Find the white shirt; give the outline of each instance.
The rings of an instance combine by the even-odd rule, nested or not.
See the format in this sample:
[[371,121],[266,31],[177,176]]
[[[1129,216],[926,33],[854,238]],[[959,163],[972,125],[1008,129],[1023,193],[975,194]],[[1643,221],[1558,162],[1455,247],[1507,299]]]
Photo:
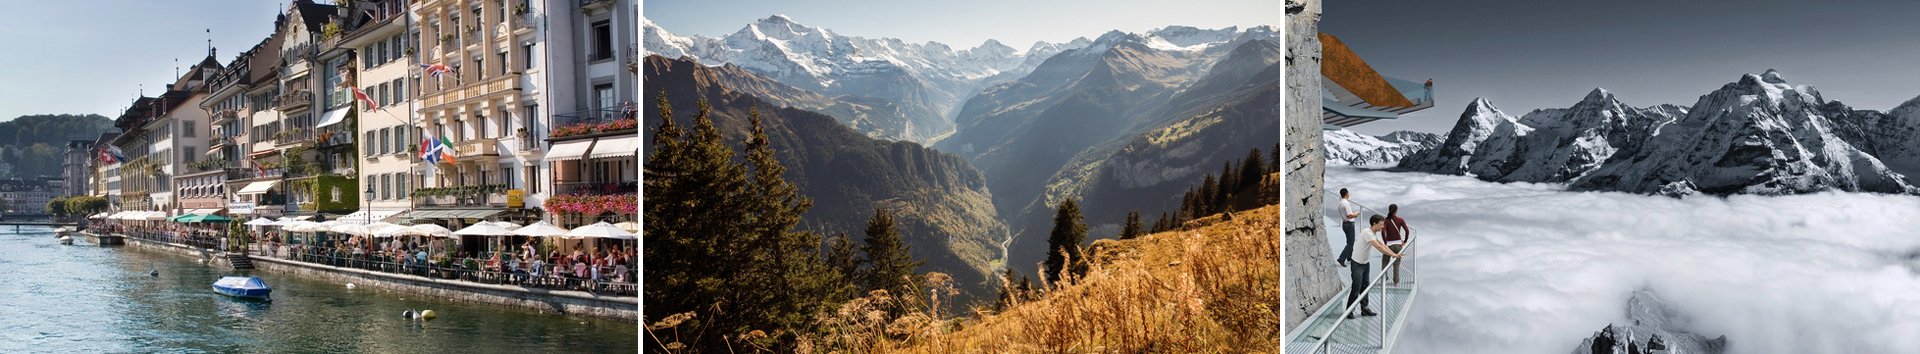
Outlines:
[[1344,198],[1340,200],[1340,210],[1342,218],[1346,222],[1355,222],[1356,216],[1353,211],[1353,206],[1349,200]]
[[1374,258],[1377,251],[1372,243],[1373,241],[1377,240],[1381,237],[1370,228],[1360,228],[1356,234],[1355,242],[1353,248],[1351,261],[1360,264],[1368,264],[1370,259]]

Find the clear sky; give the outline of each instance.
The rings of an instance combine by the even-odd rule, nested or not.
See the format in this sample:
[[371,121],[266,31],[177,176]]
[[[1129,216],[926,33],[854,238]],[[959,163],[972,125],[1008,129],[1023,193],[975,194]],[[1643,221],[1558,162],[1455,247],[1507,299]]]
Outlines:
[[1402,122],[1370,123],[1357,128],[1360,133],[1379,134],[1401,129],[1446,133],[1474,97],[1486,97],[1504,111],[1515,116],[1537,108],[1565,108],[1575,103],[1595,87],[1604,87],[1626,104],[1641,107],[1669,103],[1683,106],[1743,75],[1777,68],[1789,83],[1813,85],[1827,100],[1837,100],[1859,109],[1887,110],[1920,94],[1920,1],[1834,1],[1812,2],[1772,0],[1624,1],[1540,1],[1534,0],[1400,1],[1356,0],[1324,2],[1321,30],[1337,36],[1384,74],[1416,81],[1434,79],[1437,107],[1403,117]]
[[155,96],[176,78],[174,58],[182,69],[205,58],[209,28],[222,65],[270,34],[281,5],[269,0],[210,0],[176,1],[91,0],[87,1],[10,1],[0,8],[0,43],[8,43],[7,55],[0,55],[0,102],[0,121],[31,114],[97,114],[115,118],[132,100],[144,84],[146,96]]
[[1111,30],[1139,32],[1171,25],[1185,25],[1206,28],[1233,26],[1278,25],[1281,17],[1280,0],[1190,1],[1139,0],[1020,1],[1016,0],[947,1],[842,0],[808,1],[747,0],[676,0],[672,1],[642,1],[642,15],[669,31],[681,35],[719,36],[736,32],[749,23],[776,14],[785,14],[804,25],[826,28],[838,34],[873,38],[890,37],[912,42],[938,41],[959,49],[975,47],[988,39],[995,39],[1023,51],[1037,41],[1062,42],[1083,36],[1091,38]]

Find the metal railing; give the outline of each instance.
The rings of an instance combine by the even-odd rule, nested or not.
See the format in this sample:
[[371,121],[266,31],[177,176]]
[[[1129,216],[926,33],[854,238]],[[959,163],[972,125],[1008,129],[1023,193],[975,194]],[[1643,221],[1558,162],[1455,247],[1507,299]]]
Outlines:
[[631,194],[639,187],[638,182],[627,181],[623,182],[555,182],[554,187],[554,195],[608,195]]
[[[571,261],[558,257],[543,260],[539,268],[529,265],[518,267],[511,261],[495,262],[487,258],[457,257],[444,262],[418,259],[416,249],[403,255],[392,251],[363,250],[356,254],[352,248],[320,247],[302,243],[287,243],[270,240],[252,242],[245,236],[228,237],[224,231],[204,229],[170,230],[146,227],[130,227],[119,225],[97,225],[89,228],[92,232],[102,232],[151,241],[165,242],[208,251],[228,251],[243,252],[250,256],[311,264],[493,285],[510,285],[539,289],[584,291],[598,295],[637,296],[637,269],[628,261],[621,265],[609,266],[598,265],[585,267],[584,275],[576,273]],[[552,266],[544,264],[565,264]]]
[[609,108],[607,109],[592,109],[553,115],[551,128],[548,132],[548,139],[564,138],[578,136],[589,136],[606,133],[634,131],[638,129],[637,110],[622,108]]
[[[553,259],[543,259],[540,268],[529,265],[518,267],[511,261],[495,262],[490,259],[459,257],[442,262],[418,258],[416,249],[403,253],[393,251],[330,247],[296,243],[265,242],[251,245],[247,249],[250,256],[261,257],[336,267],[494,285],[512,285],[530,288],[584,291],[600,295],[637,296],[637,269],[630,266],[587,266],[584,276],[575,272],[571,262],[560,257]],[[545,264],[567,264],[550,266]]]

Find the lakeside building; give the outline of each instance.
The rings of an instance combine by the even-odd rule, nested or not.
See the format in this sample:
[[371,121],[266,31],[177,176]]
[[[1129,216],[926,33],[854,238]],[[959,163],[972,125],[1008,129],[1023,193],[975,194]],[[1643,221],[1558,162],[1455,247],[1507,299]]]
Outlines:
[[[435,222],[457,229],[481,220],[546,221],[569,227],[599,221],[635,221],[637,210],[610,210],[587,216],[545,208],[553,198],[632,198],[639,179],[638,79],[639,2],[630,0],[370,0],[334,4],[294,0],[273,20],[274,31],[221,66],[213,48],[160,96],[138,98],[113,122],[117,131],[69,148],[68,183],[77,193],[106,196],[114,212],[139,211],[148,218],[192,214],[221,214],[247,220],[255,217],[339,220],[354,222]],[[445,142],[444,153],[424,160],[423,151]]]

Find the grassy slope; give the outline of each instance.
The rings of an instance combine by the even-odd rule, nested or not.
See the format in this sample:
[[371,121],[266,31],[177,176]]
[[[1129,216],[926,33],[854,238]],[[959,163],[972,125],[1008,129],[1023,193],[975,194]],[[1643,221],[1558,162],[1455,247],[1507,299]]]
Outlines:
[[1216,215],[1191,222],[1186,230],[1158,233],[1131,240],[1101,240],[1093,243],[1094,266],[1084,281],[1056,289],[1045,297],[1018,305],[1004,313],[983,315],[978,321],[956,331],[919,337],[904,353],[1033,352],[1260,352],[1278,349],[1280,321],[1276,306],[1279,296],[1279,206],[1271,205],[1235,214],[1231,221]]

